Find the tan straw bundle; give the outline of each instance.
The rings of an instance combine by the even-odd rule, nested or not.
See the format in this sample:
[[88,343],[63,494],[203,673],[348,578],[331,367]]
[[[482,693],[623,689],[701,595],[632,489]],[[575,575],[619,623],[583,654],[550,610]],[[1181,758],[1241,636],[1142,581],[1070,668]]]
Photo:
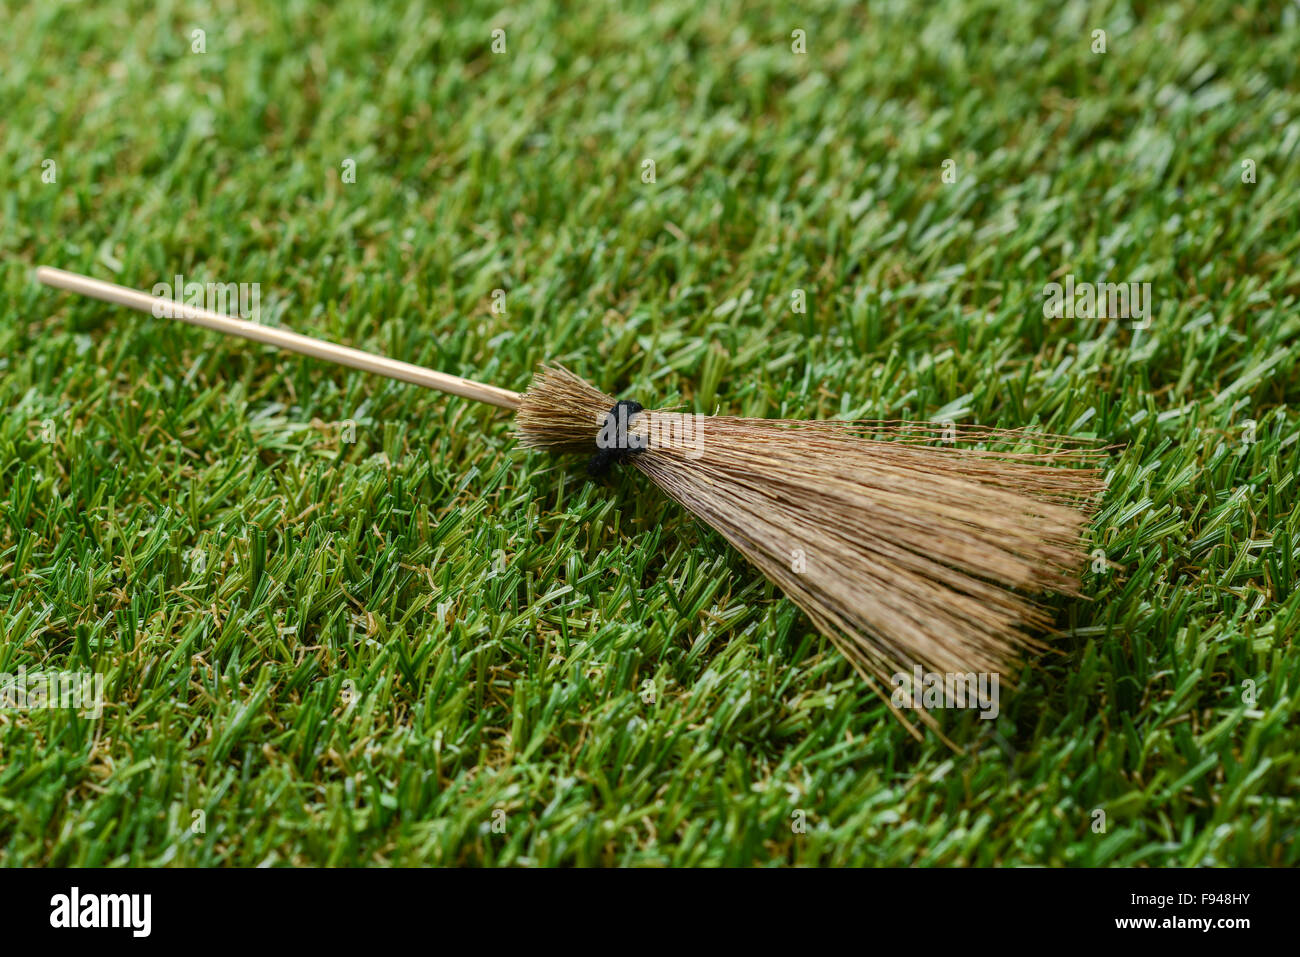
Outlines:
[[[625,459],[684,507],[716,530],[795,602],[863,675],[885,681],[918,665],[935,674],[1006,673],[1025,650],[1039,646],[1031,632],[1047,629],[1052,621],[1031,596],[1049,591],[1077,596],[1091,501],[1103,487],[1098,458],[1106,452],[1059,436],[924,423],[772,420],[650,411],[632,417],[628,430],[644,448]],[[521,444],[561,452],[590,453],[594,437],[615,401],[566,369],[544,366],[523,398],[517,417]],[[1014,445],[1016,451],[989,451],[987,445]]]

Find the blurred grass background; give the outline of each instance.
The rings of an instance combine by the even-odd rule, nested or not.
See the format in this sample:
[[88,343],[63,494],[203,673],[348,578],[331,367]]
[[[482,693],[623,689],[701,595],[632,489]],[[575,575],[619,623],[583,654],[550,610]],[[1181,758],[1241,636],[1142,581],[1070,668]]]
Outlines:
[[[6,864],[1296,864],[1300,762],[1297,549],[1299,11],[1295,3],[751,3],[724,13],[699,4],[288,3],[0,3],[0,672],[94,671],[106,677],[102,718],[61,711],[0,711],[0,861]],[[260,283],[263,320],[518,389],[540,359],[558,359],[607,389],[657,403],[755,415],[909,417],[1047,428],[1121,444],[1094,540],[1114,568],[1086,576],[1087,601],[1056,601],[1059,651],[1027,664],[995,723],[944,713],[943,728],[967,753],[912,739],[798,612],[709,531],[630,477],[596,487],[573,464],[514,450],[505,414],[36,287],[30,270],[44,262],[144,289],[173,280]],[[1078,281],[1151,282],[1154,308],[1147,330],[1121,320],[1044,317],[1043,287],[1069,273]]]

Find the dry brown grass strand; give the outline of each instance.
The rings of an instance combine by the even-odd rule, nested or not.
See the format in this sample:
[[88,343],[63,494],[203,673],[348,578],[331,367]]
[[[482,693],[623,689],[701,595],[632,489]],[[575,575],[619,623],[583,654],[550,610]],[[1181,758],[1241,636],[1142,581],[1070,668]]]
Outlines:
[[[647,450],[626,459],[672,498],[721,534],[797,604],[863,675],[891,687],[891,676],[915,666],[937,673],[997,673],[1006,685],[1023,653],[1044,647],[1034,635],[1051,628],[1051,618],[1032,597],[1047,592],[1079,596],[1079,572],[1087,557],[1082,539],[1103,482],[1101,463],[1108,450],[1061,436],[1012,430],[893,421],[805,421],[693,415],[650,410],[633,419],[630,430],[648,438]],[[599,427],[615,400],[560,366],[543,366],[524,398],[516,420],[523,446],[590,455]],[[917,715],[933,728],[931,715]]]

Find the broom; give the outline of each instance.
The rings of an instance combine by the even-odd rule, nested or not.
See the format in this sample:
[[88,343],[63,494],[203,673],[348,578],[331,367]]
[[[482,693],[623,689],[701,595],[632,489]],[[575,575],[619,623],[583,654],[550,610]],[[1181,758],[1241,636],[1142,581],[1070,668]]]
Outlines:
[[[542,365],[523,394],[272,327],[245,321],[58,269],[41,266],[35,276],[41,283],[150,313],[165,301],[172,316],[184,322],[514,411],[519,441],[525,447],[588,455],[588,471],[597,477],[622,462],[647,476],[667,495],[722,535],[808,615],[916,737],[921,735],[873,680],[898,685],[917,668],[938,675],[1006,674],[1026,652],[1045,648],[1035,634],[1049,631],[1053,620],[1034,597],[1049,591],[1080,598],[1079,574],[1086,557],[1082,539],[1103,484],[1100,460],[1109,450],[1067,437],[1015,430],[893,421],[804,421],[690,415],[668,410],[646,410],[634,400],[616,400],[559,365]],[[919,718],[938,732],[934,717],[921,709]]]

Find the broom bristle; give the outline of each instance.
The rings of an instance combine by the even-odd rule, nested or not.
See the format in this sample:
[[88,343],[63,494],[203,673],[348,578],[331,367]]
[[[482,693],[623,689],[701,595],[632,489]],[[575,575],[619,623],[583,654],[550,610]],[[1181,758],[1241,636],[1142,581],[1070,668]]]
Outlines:
[[[939,674],[983,672],[1007,677],[1025,651],[1043,647],[1033,634],[1050,629],[1052,619],[1031,596],[1049,591],[1077,596],[1091,502],[1103,487],[1099,458],[1107,451],[1059,436],[929,423],[773,420],[649,411],[633,417],[627,432],[642,437],[646,450],[625,459],[679,503],[715,529],[793,600],[863,675],[890,685],[891,676],[915,667]],[[614,399],[562,367],[542,366],[523,399],[516,421],[524,446],[590,454]]]

